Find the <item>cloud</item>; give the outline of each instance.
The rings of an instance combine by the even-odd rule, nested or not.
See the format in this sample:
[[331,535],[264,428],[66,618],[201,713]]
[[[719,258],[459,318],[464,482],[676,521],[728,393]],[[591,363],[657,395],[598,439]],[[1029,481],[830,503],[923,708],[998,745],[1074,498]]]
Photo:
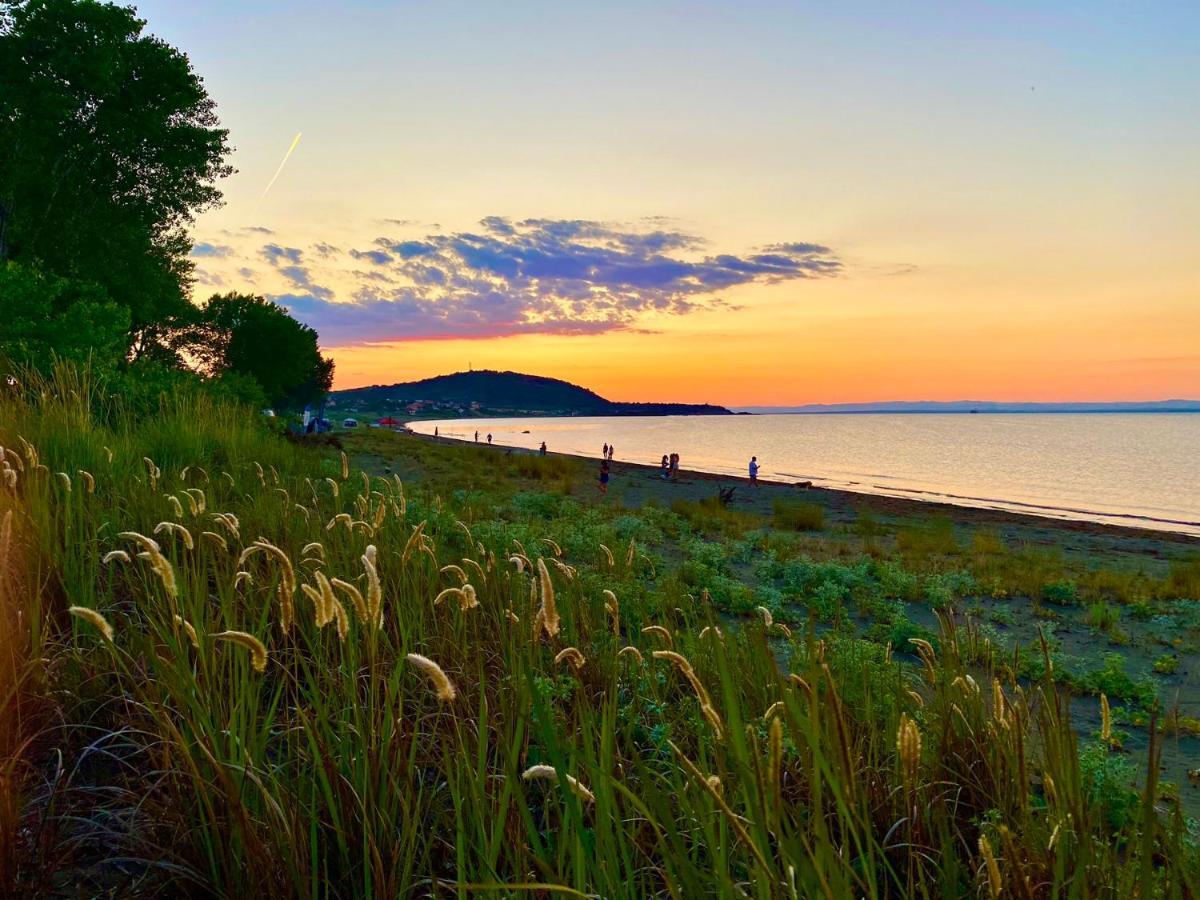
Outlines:
[[779,242],[742,255],[705,253],[705,240],[667,227],[668,220],[655,220],[639,231],[590,220],[528,219],[517,221],[492,215],[480,221],[478,230],[428,235],[418,240],[376,239],[372,250],[349,250],[344,256],[373,264],[368,272],[352,268],[341,273],[338,284],[348,280],[355,285],[352,302],[333,302],[332,291],[314,283],[298,249],[268,243],[259,252],[296,290],[271,297],[318,330],[325,346],[449,338],[477,338],[528,333],[582,334],[635,328],[648,314],[681,315],[727,306],[718,293],[739,285],[838,276],[843,263],[828,246],[806,242]]
[[332,300],[333,291],[313,282],[310,277],[309,270],[302,266],[295,265],[280,267],[278,272],[290,281],[294,286],[316,297],[326,301]]
[[302,260],[302,252],[299,248],[283,247],[273,243],[264,246],[261,250],[261,255],[273,266],[278,266],[281,260],[285,260],[294,264],[299,264]]
[[392,257],[386,252],[382,250],[361,251],[355,250],[350,250],[350,256],[355,259],[365,259],[377,265],[385,265],[392,262]]
[[193,245],[190,256],[200,258],[216,258],[225,257],[229,255],[233,252],[231,247],[222,245],[205,242],[198,242]]

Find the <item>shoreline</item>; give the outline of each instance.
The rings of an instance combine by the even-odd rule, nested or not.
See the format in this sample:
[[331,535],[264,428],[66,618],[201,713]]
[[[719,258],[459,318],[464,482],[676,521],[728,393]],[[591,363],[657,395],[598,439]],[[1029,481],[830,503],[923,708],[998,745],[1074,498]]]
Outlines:
[[[891,519],[938,516],[951,519],[956,525],[968,525],[1006,530],[1067,532],[1080,537],[1103,538],[1169,543],[1200,548],[1200,535],[1133,524],[1112,523],[913,497],[902,497],[816,485],[804,489],[793,482],[760,478],[758,488],[751,487],[747,477],[680,468],[677,480],[664,482],[657,466],[613,459],[610,495],[625,500],[634,500],[631,506],[672,495],[691,500],[715,497],[718,487],[736,487],[732,508],[769,514],[775,499],[790,499],[820,503],[836,521],[852,519],[864,511]],[[410,429],[406,422],[403,433],[414,438],[451,445],[489,448],[485,445],[455,437],[432,435]],[[548,450],[547,456],[597,464],[597,457]],[[538,455],[535,449],[494,443],[490,448],[499,452]]]

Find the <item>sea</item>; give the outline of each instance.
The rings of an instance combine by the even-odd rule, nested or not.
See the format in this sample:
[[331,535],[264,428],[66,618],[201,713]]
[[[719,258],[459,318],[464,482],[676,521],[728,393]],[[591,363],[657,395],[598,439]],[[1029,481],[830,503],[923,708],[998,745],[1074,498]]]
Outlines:
[[745,477],[751,456],[757,456],[761,479],[786,482],[812,481],[814,485],[859,492],[1200,535],[1200,414],[1184,413],[852,414],[625,417],[591,417],[425,420],[408,423],[412,431],[468,441],[491,434],[496,445],[535,449],[544,441],[550,451],[599,458],[604,444],[614,445],[616,460],[657,466],[664,454],[679,453],[681,469]]

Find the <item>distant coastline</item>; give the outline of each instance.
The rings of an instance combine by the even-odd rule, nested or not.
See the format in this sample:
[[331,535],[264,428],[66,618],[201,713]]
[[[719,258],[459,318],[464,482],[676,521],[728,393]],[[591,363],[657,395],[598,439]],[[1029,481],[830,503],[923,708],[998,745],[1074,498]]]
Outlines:
[[760,415],[773,414],[801,415],[810,414],[975,414],[1074,413],[1200,413],[1200,400],[1172,399],[1160,401],[1064,402],[944,401],[897,401],[873,403],[813,404],[793,406],[733,406],[734,412]]

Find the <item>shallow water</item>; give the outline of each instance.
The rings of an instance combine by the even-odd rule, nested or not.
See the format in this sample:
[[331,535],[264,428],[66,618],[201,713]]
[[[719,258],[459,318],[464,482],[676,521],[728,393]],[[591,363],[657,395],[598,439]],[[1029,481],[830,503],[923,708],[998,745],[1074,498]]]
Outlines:
[[763,479],[782,481],[812,480],[816,485],[878,494],[1200,534],[1200,414],[866,414],[475,419],[411,422],[413,431],[472,441],[476,429],[482,442],[490,431],[496,444],[534,449],[544,440],[551,451],[598,457],[605,442],[616,445],[616,460],[657,465],[664,453],[679,452],[682,468],[744,477],[750,456],[757,455]]

